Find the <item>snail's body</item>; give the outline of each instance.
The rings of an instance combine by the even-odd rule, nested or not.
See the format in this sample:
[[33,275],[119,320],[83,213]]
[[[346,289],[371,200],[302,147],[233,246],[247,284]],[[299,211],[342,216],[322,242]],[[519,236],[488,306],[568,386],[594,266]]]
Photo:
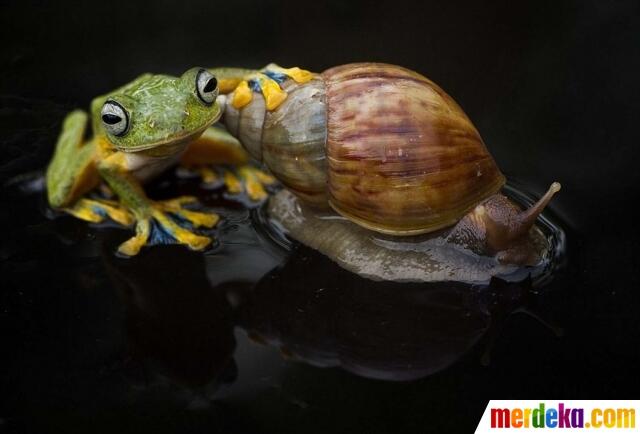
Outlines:
[[[531,264],[533,256],[524,246],[533,223],[560,184],[554,184],[545,198],[524,213],[498,193],[506,181],[474,126],[456,102],[434,83],[417,73],[401,67],[386,64],[360,63],[336,67],[303,80],[283,79],[279,85],[286,93],[277,105],[264,90],[238,104],[238,88],[224,98],[224,123],[231,134],[237,137],[254,157],[263,162],[283,185],[305,203],[318,207],[330,207],[351,221],[369,230],[393,236],[410,236],[429,233],[452,227],[451,240],[484,255],[495,256],[503,262]],[[267,66],[265,74],[273,77]]]

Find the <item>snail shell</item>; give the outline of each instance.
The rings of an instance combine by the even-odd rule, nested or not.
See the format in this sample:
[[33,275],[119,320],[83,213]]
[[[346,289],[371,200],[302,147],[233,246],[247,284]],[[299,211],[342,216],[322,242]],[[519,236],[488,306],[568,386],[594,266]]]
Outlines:
[[289,96],[275,111],[266,111],[263,97],[257,94],[250,104],[239,110],[228,103],[225,112],[225,123],[230,132],[240,139],[253,156],[263,161],[280,181],[302,200],[317,205],[328,204],[339,213],[361,226],[382,233],[397,235],[412,235],[431,232],[455,224],[479,203],[500,190],[505,181],[475,127],[456,102],[434,83],[416,72],[394,65],[371,63],[358,63],[331,68],[304,85],[289,80],[283,85]]

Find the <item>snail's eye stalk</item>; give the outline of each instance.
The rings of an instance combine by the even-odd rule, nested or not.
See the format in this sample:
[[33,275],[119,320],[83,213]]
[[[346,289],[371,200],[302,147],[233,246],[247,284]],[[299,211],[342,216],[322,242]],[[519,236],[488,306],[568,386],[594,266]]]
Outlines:
[[537,218],[542,212],[554,196],[561,188],[560,182],[553,182],[545,194],[534,204],[529,208],[514,215],[508,213],[498,212],[489,213],[484,205],[479,205],[475,211],[476,215],[483,220],[486,230],[486,240],[488,245],[491,249],[496,251],[505,250],[509,248],[519,239],[525,236],[533,226]]

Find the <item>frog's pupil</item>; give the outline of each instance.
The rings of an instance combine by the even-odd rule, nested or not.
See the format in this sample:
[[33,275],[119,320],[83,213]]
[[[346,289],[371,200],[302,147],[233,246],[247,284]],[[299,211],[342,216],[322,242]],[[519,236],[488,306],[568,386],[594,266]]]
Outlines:
[[112,125],[116,124],[120,122],[122,118],[116,115],[112,114],[103,114],[102,116],[102,120],[107,124]]
[[208,93],[213,91],[214,90],[215,90],[217,83],[217,79],[215,78],[211,78],[207,83],[204,88],[204,92]]

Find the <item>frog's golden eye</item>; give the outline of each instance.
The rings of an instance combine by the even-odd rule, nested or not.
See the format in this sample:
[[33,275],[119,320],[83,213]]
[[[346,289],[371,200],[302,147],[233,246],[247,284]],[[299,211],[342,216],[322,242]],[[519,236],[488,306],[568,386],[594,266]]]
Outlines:
[[127,133],[129,126],[129,117],[124,107],[117,102],[112,100],[107,100],[103,106],[101,112],[101,117],[104,128],[109,133],[115,136],[122,136]]
[[218,85],[216,77],[205,69],[200,69],[197,74],[196,79],[196,92],[200,100],[207,105],[211,105],[215,100],[218,94]]

